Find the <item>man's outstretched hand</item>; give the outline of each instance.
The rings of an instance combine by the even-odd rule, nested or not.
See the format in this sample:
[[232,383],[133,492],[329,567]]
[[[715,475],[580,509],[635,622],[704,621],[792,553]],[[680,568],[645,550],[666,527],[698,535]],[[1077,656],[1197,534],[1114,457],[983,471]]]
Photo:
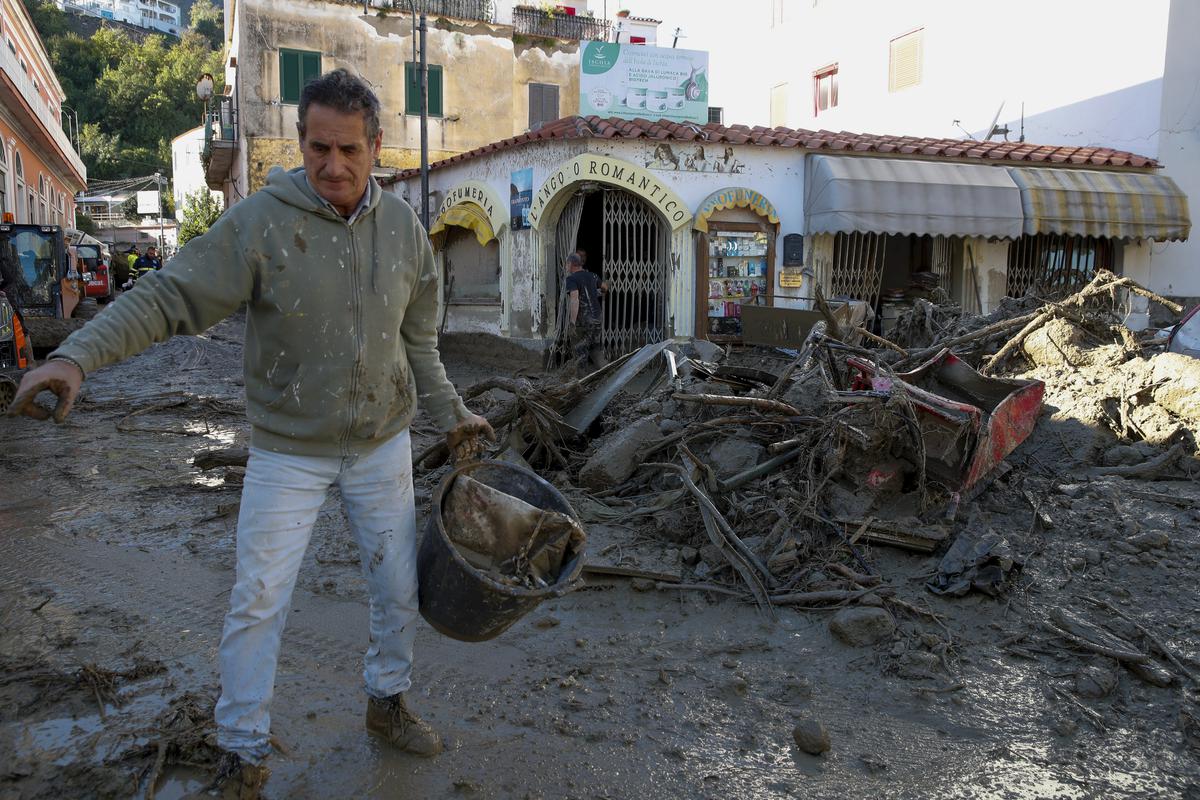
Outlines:
[[[41,421],[53,417],[56,423],[62,423],[69,413],[78,394],[84,377],[80,368],[66,360],[51,360],[23,375],[16,395],[6,414],[11,417],[25,415]],[[36,398],[42,391],[50,391],[59,398],[53,412],[37,403]]]
[[451,453],[452,458],[455,463],[463,463],[477,459],[482,454],[486,447],[485,440],[495,443],[496,439],[495,433],[488,421],[481,416],[472,414],[460,422],[446,434],[447,445]]

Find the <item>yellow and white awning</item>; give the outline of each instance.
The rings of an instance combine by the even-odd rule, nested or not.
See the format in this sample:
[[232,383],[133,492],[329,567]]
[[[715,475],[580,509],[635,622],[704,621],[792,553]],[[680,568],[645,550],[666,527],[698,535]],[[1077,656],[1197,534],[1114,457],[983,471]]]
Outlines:
[[471,230],[482,247],[497,238],[490,219],[482,207],[472,202],[462,202],[443,211],[434,222],[429,232],[430,239],[435,250],[441,248],[444,244],[447,232],[446,227],[455,226]]
[[1186,194],[1167,175],[1129,172],[1105,172],[1090,170],[1013,167],[1008,170],[1020,191],[1024,219],[1023,234],[1069,234],[1124,239],[1151,239],[1159,241],[1187,240],[1190,230],[1190,219]]

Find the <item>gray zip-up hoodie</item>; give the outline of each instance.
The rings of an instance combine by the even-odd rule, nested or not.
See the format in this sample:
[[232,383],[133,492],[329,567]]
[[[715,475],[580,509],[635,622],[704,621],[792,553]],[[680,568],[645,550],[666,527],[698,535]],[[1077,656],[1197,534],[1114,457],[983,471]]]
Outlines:
[[301,168],[287,172],[277,167],[269,174],[267,187],[229,209],[206,234],[188,243],[163,270],[142,276],[134,287],[50,354],[74,360],[87,372],[128,357],[175,334],[199,334],[246,303],[248,309],[244,354],[245,392],[254,446],[277,452],[318,456],[355,454],[367,451],[408,427],[418,399],[440,427],[447,431],[469,414],[446,375],[437,350],[437,275],[430,244],[412,208],[371,181],[369,206],[349,224],[312,192]]

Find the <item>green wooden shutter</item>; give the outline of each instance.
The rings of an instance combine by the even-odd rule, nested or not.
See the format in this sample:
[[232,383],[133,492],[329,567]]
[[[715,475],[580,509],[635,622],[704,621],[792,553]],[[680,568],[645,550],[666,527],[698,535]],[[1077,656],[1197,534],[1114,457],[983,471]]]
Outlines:
[[281,49],[279,58],[280,78],[280,91],[281,101],[287,103],[298,103],[300,92],[300,79],[299,52]]
[[[442,69],[441,65],[427,65],[427,111],[430,116],[439,117],[443,115],[443,90]],[[409,115],[420,115],[419,70],[419,65],[412,62],[405,62],[405,113]]]
[[300,84],[301,89],[309,82],[319,77],[321,72],[321,54],[318,52],[300,52],[301,70]]
[[405,113],[409,115],[417,115],[420,113],[419,90],[417,78],[418,72],[416,65],[412,62],[405,62]]
[[443,115],[443,91],[442,66],[429,65],[428,68],[428,115],[439,117]]

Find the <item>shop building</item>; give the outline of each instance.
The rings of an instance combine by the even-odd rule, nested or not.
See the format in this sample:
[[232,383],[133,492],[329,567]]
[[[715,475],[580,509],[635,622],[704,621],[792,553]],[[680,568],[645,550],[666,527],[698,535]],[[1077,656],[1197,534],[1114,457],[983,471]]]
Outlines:
[[[665,336],[737,337],[741,307],[808,308],[817,284],[825,294],[865,300],[886,315],[921,291],[938,287],[968,308],[988,312],[1007,294],[1019,294],[1033,284],[1077,285],[1100,267],[1141,279],[1148,268],[1150,244],[1160,249],[1187,238],[1190,227],[1186,197],[1150,158],[1110,149],[860,135],[799,130],[570,117],[431,165],[431,233],[442,269],[445,331],[493,333],[551,347],[559,338],[561,263],[571,251],[586,250],[588,267],[608,283],[603,339],[610,356]],[[401,172],[390,188],[420,207],[418,171]]]

